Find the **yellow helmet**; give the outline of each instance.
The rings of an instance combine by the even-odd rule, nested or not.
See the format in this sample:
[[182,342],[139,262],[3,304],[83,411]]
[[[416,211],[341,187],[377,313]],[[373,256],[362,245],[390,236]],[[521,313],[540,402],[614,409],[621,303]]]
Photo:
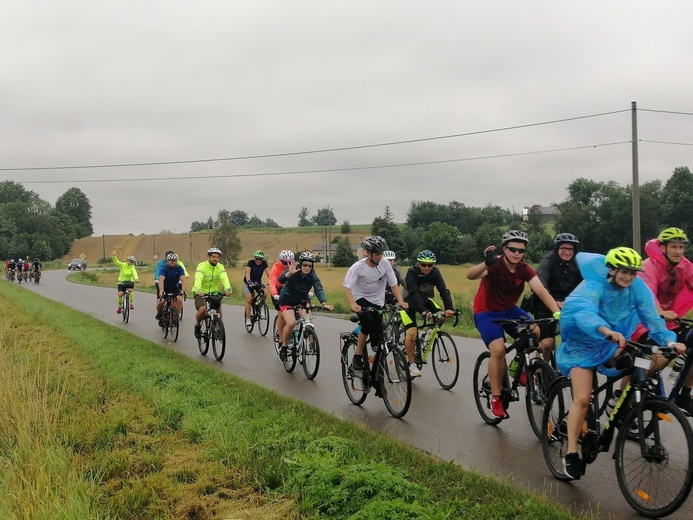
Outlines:
[[660,233],[658,237],[659,242],[663,244],[671,241],[687,243],[689,241],[685,233],[681,228],[671,227],[667,228]]
[[627,269],[639,271],[643,271],[641,256],[633,249],[626,247],[617,247],[608,252],[605,258],[605,264],[609,267],[616,269]]

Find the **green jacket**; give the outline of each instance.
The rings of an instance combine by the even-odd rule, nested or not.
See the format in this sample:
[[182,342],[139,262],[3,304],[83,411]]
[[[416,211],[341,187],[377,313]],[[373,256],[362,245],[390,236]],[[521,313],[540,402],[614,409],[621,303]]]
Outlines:
[[225,292],[230,292],[231,288],[228,276],[223,265],[219,262],[216,266],[212,266],[207,260],[198,264],[195,274],[194,283],[191,291],[196,294],[200,292],[207,294],[219,291],[220,284]]
[[113,263],[120,268],[120,272],[117,280],[119,283],[125,281],[134,281],[138,280],[138,275],[134,264],[130,265],[126,262],[119,261],[115,254],[112,258]]

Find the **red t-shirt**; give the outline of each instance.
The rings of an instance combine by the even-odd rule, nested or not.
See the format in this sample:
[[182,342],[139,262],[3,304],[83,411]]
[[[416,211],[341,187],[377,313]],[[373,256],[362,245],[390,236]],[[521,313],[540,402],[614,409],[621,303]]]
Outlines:
[[517,265],[514,273],[507,268],[504,257],[500,257],[498,261],[488,268],[487,275],[481,279],[480,285],[473,302],[473,314],[492,311],[503,311],[511,308],[516,305],[524,290],[524,284],[536,276],[536,272],[530,265],[523,261]]

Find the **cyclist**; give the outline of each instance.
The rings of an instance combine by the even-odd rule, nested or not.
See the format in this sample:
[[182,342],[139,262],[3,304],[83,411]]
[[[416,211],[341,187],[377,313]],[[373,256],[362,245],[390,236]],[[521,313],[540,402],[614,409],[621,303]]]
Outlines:
[[22,267],[23,277],[25,280],[29,280],[29,276],[30,272],[31,264],[28,260],[24,260]]
[[[396,286],[403,287],[404,285],[404,277],[400,269],[396,264],[396,252],[389,250],[383,251],[383,258],[388,260],[394,272],[397,282]],[[385,301],[390,304],[394,303],[396,299],[393,293],[389,284],[386,284],[386,288]]]
[[[192,291],[195,295],[195,306],[197,311],[195,319],[194,334],[197,339],[201,335],[200,323],[207,311],[206,302],[203,295],[218,291],[220,286],[223,287],[226,296],[230,296],[232,291],[228,276],[223,265],[219,261],[222,253],[217,247],[211,247],[207,252],[207,260],[198,264],[195,275]],[[219,316],[222,317],[221,303],[219,305]]]
[[284,284],[279,297],[279,309],[285,321],[285,325],[281,335],[280,357],[282,361],[286,360],[288,352],[287,346],[296,322],[295,313],[293,308],[309,299],[309,293],[312,288],[321,304],[326,310],[332,310],[332,306],[328,305],[323,287],[314,269],[315,258],[312,252],[307,251],[300,254],[297,262],[292,262],[286,271],[279,276],[279,282]]
[[[175,254],[174,250],[167,250],[164,257],[160,260],[157,263],[154,270],[154,283],[156,288],[157,300],[159,296],[159,277],[161,272],[167,265],[167,258],[169,254]],[[179,258],[177,265],[183,268],[185,278],[188,279],[189,275],[183,262]]]
[[122,298],[126,290],[131,293],[130,300],[130,310],[134,309],[134,294],[132,289],[125,289],[123,282],[128,282],[139,283],[137,270],[134,264],[136,260],[134,256],[128,256],[125,262],[118,260],[115,249],[112,254],[112,260],[115,265],[120,268],[120,271],[117,282],[118,298],[118,306],[116,311],[117,315],[121,313]]
[[[578,286],[582,279],[575,257],[579,241],[576,236],[570,233],[558,233],[553,240],[554,249],[545,255],[536,270],[537,275],[543,286],[547,289],[558,305],[559,309],[562,308],[564,299]],[[554,347],[557,325],[555,321],[551,323],[539,325],[540,333],[539,337],[544,359],[549,360]],[[549,318],[552,314],[543,302],[532,293],[533,313],[536,319]]]
[[253,258],[248,261],[245,268],[244,279],[245,311],[246,325],[250,326],[252,323],[250,318],[252,302],[255,292],[262,292],[263,298],[267,297],[261,287],[263,274],[266,274],[269,280],[270,273],[268,264],[265,258],[265,254],[260,249],[253,252]]
[[492,320],[525,318],[531,319],[529,315],[516,305],[524,289],[524,282],[528,283],[533,292],[542,300],[551,312],[557,315],[559,311],[558,305],[538,278],[533,268],[523,260],[526,247],[529,241],[527,235],[519,230],[510,230],[502,235],[501,245],[503,254],[497,256],[495,244],[484,248],[485,261],[468,269],[467,278],[471,280],[482,279],[473,302],[474,322],[491,355],[488,366],[488,376],[492,394],[491,406],[493,415],[500,418],[509,417],[500,398],[505,368],[505,332],[515,339],[518,335],[517,327],[504,327]]
[[13,282],[15,273],[16,268],[16,264],[14,260],[15,259],[11,259],[10,258],[8,268],[9,270],[8,275],[9,277]]
[[384,258],[384,253],[387,249],[386,241],[381,236],[369,236],[364,239],[363,248],[366,256],[352,265],[347,272],[343,285],[346,299],[353,312],[359,316],[361,326],[358,336],[355,352],[350,369],[354,375],[361,377],[365,368],[363,361],[363,351],[369,335],[371,339],[371,345],[375,346],[379,343],[383,335],[383,323],[381,317],[371,312],[362,312],[362,307],[382,308],[385,302],[385,288],[388,283],[398,303],[404,308],[408,308],[408,304],[404,301],[390,262]]
[[272,296],[274,306],[277,311],[277,330],[281,336],[283,330],[286,324],[283,316],[279,309],[279,295],[283,286],[283,284],[279,282],[279,276],[288,269],[289,265],[294,261],[294,253],[290,250],[281,250],[279,254],[279,260],[272,267],[269,277],[270,292]]
[[568,448],[563,462],[565,476],[577,480],[584,474],[583,465],[577,452],[578,440],[591,397],[594,366],[607,375],[617,375],[619,371],[602,366],[607,363],[622,369],[632,367],[632,359],[627,355],[616,361],[625,346],[625,340],[631,336],[640,321],[649,328],[652,339],[658,343],[673,346],[679,351],[685,351],[685,345],[676,342],[676,335],[666,329],[665,321],[658,315],[651,292],[642,279],[635,275],[642,270],[642,259],[636,251],[627,247],[618,247],[609,251],[606,256],[589,253],[579,253],[576,259],[585,280],[566,298],[560,319],[562,345],[557,351],[556,359],[559,370],[572,379],[573,401],[568,417]]
[[[648,257],[643,263],[643,271],[638,274],[654,294],[656,311],[667,321],[667,329],[675,331],[679,342],[686,343],[687,330],[679,328],[675,320],[679,317],[685,316],[693,307],[693,264],[684,256],[686,243],[688,239],[684,231],[679,228],[671,227],[662,231],[657,238],[647,242],[645,249]],[[693,403],[691,399],[691,388],[693,384],[693,370],[689,372],[683,383],[680,395],[676,398],[675,403],[693,416]],[[646,342],[649,335],[645,326],[640,323],[633,336],[634,340],[640,342]]]
[[408,305],[408,309],[401,312],[402,324],[406,332],[405,347],[409,363],[410,377],[420,377],[421,373],[415,362],[415,353],[416,339],[418,331],[416,317],[417,313],[427,316],[429,320],[432,319],[433,314],[441,310],[440,306],[433,300],[435,287],[438,291],[445,307],[445,317],[441,320],[454,315],[452,298],[439,269],[435,266],[436,260],[435,254],[429,250],[423,250],[416,256],[417,263],[408,269],[405,282],[407,288],[405,300]]
[[167,254],[165,259],[166,263],[165,267],[159,271],[158,287],[164,288],[158,295],[156,307],[157,312],[156,317],[159,321],[162,317],[162,313],[165,302],[162,294],[176,294],[174,304],[179,316],[182,309],[182,299],[179,295],[185,291],[185,270],[179,261],[176,253],[172,252]]
[[33,263],[33,277],[37,277],[37,274],[42,274],[42,263],[39,258],[34,258]]

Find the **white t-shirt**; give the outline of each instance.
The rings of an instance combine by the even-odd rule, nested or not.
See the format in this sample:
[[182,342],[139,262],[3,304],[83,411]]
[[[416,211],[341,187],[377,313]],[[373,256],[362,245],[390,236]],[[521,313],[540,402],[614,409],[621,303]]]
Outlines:
[[397,280],[393,270],[388,260],[383,257],[377,266],[371,267],[366,263],[367,259],[363,258],[352,265],[346,275],[343,285],[350,289],[355,300],[363,298],[375,305],[382,306],[385,302],[385,291],[386,285],[394,286],[397,285]]

